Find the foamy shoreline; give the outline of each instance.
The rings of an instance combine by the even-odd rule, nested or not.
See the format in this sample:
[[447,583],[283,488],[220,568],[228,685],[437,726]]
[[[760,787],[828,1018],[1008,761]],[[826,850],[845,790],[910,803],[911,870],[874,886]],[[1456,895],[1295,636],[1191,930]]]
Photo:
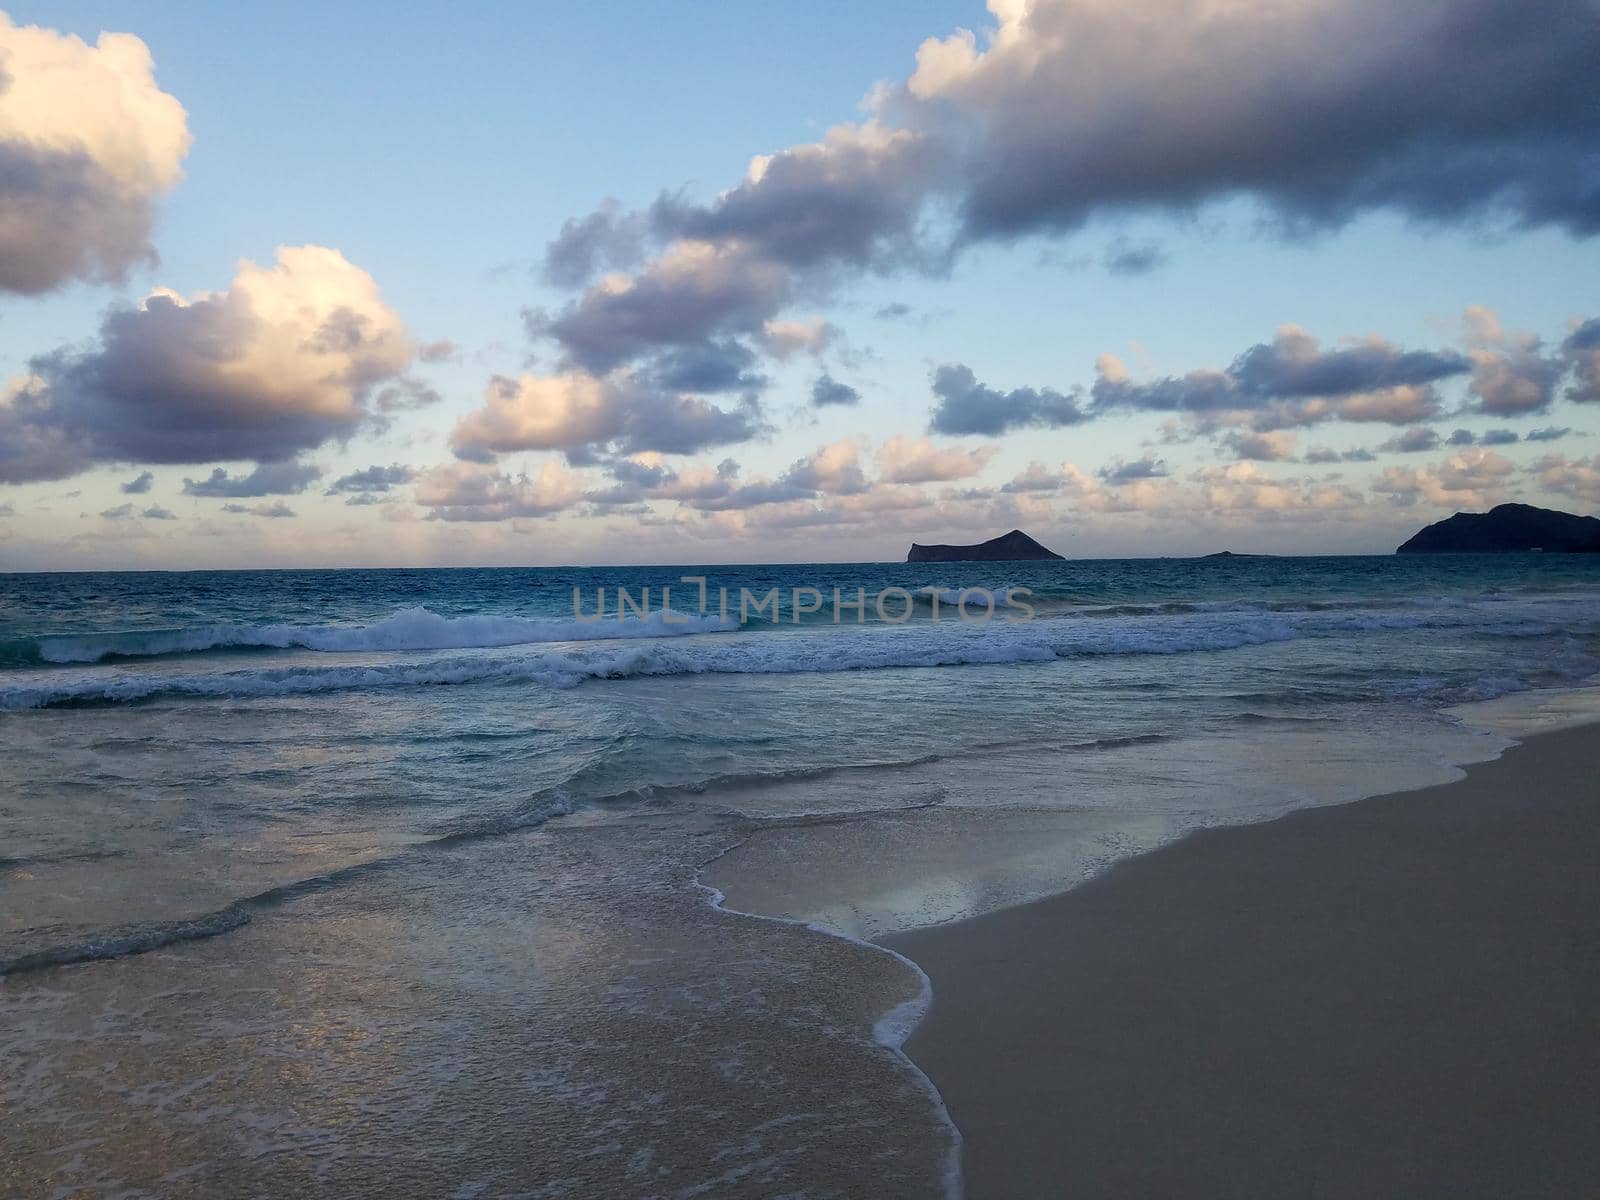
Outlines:
[[[1217,826],[1190,831],[1169,842],[1142,847],[1050,895],[999,907],[972,917],[930,923],[867,940],[820,921],[774,915],[762,909],[782,907],[786,899],[773,894],[769,884],[725,861],[731,853],[762,839],[762,829],[701,867],[694,882],[712,893],[715,907],[745,916],[794,923],[853,943],[884,949],[912,967],[927,987],[893,1047],[926,1079],[941,1113],[951,1120],[956,1161],[950,1195],[964,1194],[959,1156],[963,1134],[935,1075],[916,1053],[917,1043],[941,1036],[959,1042],[985,1022],[1005,1023],[1013,1000],[1029,991],[1026,979],[1015,980],[1005,989],[988,988],[980,979],[973,980],[984,1000],[949,1032],[927,1033],[926,1018],[936,1001],[934,979],[915,956],[927,939],[950,940],[971,951],[987,936],[980,930],[988,920],[1024,922],[1077,890],[1155,854],[1179,852],[1193,837],[1223,835],[1240,829],[1270,827],[1283,820],[1310,812],[1378,804],[1390,799],[1458,786],[1471,780],[1474,769],[1498,761],[1525,738],[1600,722],[1600,680],[1580,688],[1538,690],[1448,708],[1442,713],[1487,736],[1484,757],[1439,762],[1443,778],[1430,781],[1412,780],[1397,792],[1377,792],[1369,788],[1330,803],[1292,809],[1245,824]],[[702,877],[720,870],[724,884],[741,888],[749,911],[726,906],[724,893]],[[1048,977],[1049,960],[1033,951],[1025,956]],[[992,1011],[988,1001],[997,995],[1007,1001],[1005,1011]],[[1040,929],[1035,940],[1048,945],[1055,935]]]
[[[1600,697],[1588,695],[1524,701],[1521,714],[1560,712],[1568,723],[1529,738],[1453,783],[1300,812],[1261,825],[1212,829],[1128,862],[1062,896],[887,939],[931,975],[936,999],[907,1049],[929,1074],[964,1135],[963,1179],[974,1197],[1157,1194],[1274,1196],[1324,1185],[1331,1194],[1567,1195],[1593,1178],[1593,1147],[1572,1119],[1593,1109],[1600,1041],[1571,1037],[1559,998],[1533,1019],[1514,999],[1525,989],[1600,998],[1598,965],[1567,952],[1600,934],[1592,869],[1600,749],[1571,711]],[[1480,1141],[1443,1148],[1429,1143],[1428,1103],[1459,1110],[1459,1127],[1471,1131],[1473,1112],[1459,1098],[1508,1088],[1490,1103],[1498,1114],[1521,1114]],[[1421,1116],[1388,1132],[1408,1146],[1391,1164],[1360,1113],[1376,1094],[1397,1086],[1419,1105]],[[1550,1067],[1514,1085],[1473,1061],[1482,1025],[1512,1045],[1500,1058]],[[1372,847],[1397,842],[1432,870],[1374,880]],[[1273,1107],[1316,1109],[1318,1133],[1250,1111],[1251,1096],[1269,1096]],[[1317,1039],[1347,1070],[1308,1077],[1298,1054]],[[1515,840],[1557,877],[1531,901]],[[1294,1000],[1310,989],[1344,999],[1337,1013],[1296,1016]],[[1541,971],[1519,977],[1511,957],[1539,944],[1545,937]],[[1486,918],[1474,933],[1448,901],[1474,895]],[[1400,1015],[1393,1009],[1393,973],[1415,986],[1418,1000]],[[1430,943],[1434,960],[1401,961],[1392,951],[1409,940]],[[1186,1058],[1159,1031],[1189,1027],[1195,1040]],[[1473,1016],[1456,1003],[1475,989],[1492,1000]],[[1414,1035],[1429,1049],[1407,1062],[1402,1045]],[[1333,1159],[1318,1150],[1317,1137],[1342,1144]],[[1216,1080],[1218,1062],[1249,1064]],[[1386,938],[1386,948],[1362,956],[1361,944]],[[1220,1030],[1213,1021],[1226,1008],[1234,1023]],[[1333,1043],[1343,1038],[1360,1046],[1352,1056]],[[1555,1104],[1554,1132],[1538,1124]]]

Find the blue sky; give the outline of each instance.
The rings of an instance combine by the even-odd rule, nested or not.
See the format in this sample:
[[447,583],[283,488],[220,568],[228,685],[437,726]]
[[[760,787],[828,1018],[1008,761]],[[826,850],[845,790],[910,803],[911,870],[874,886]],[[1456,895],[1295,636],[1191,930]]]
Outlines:
[[[615,197],[622,212],[647,209],[664,190],[713,215],[754,157],[823,139],[837,124],[879,120],[945,138],[943,113],[863,112],[862,100],[878,81],[902,84],[926,39],[991,29],[1014,7],[1016,37],[1045,41],[1046,18],[1088,40],[1106,8],[1103,0],[1040,0],[987,13],[979,4],[309,6],[231,9],[225,21],[188,5],[11,4],[14,25],[36,25],[90,44],[103,29],[134,34],[149,48],[159,89],[182,105],[191,141],[179,183],[154,193],[150,239],[160,263],[133,262],[118,281],[69,273],[47,289],[0,294],[0,378],[40,378],[31,394],[55,413],[100,370],[37,374],[38,359],[118,363],[101,322],[158,288],[224,292],[240,260],[272,264],[279,246],[329,247],[368,276],[413,347],[449,342],[449,350],[365,366],[346,408],[316,432],[205,442],[227,457],[149,448],[140,432],[71,455],[62,468],[25,459],[0,483],[0,568],[697,561],[900,558],[908,541],[977,540],[1018,524],[1067,553],[1087,556],[1237,550],[1383,552],[1424,522],[1459,507],[1522,499],[1590,512],[1600,500],[1593,406],[1569,401],[1582,346],[1561,352],[1599,307],[1600,253],[1580,201],[1554,220],[1487,204],[1441,217],[1415,182],[1287,235],[1273,189],[1178,186],[1156,201],[1097,197],[1082,221],[1042,214],[1014,235],[981,237],[935,266],[840,261],[821,270],[785,264],[794,298],[771,319],[827,322],[827,343],[778,351],[757,324],[719,326],[709,336],[749,345],[765,381],[744,435],[680,452],[634,435],[580,444],[544,436],[461,444],[460,424],[483,407],[491,377],[574,378],[561,336],[531,336],[523,312],[559,314],[593,282],[553,286],[540,273],[547,246],[566,222]],[[930,428],[936,367],[960,363],[995,392],[1080,389],[1087,409],[1099,356],[1113,354],[1138,383],[1222,367],[1297,325],[1331,351],[1343,338],[1381,339],[1385,346],[1478,357],[1440,378],[1417,421],[1320,420],[1280,429],[1270,457],[1243,459],[1231,418],[1136,399],[1072,422],[946,433]],[[1497,82],[1496,104],[1514,107],[1527,94],[1555,97],[1516,134],[1529,147],[1527,176],[1597,169],[1582,113],[1562,111],[1560,48],[1517,61],[1523,78]],[[946,94],[996,129],[1030,105],[1049,145],[1070,141],[1094,104],[1078,90],[995,97],[958,79]],[[184,485],[222,466],[231,479],[286,459],[321,472],[299,491],[205,496]],[[942,176],[916,194],[918,241],[947,252],[958,221],[952,197],[982,185]],[[1540,398],[1492,401],[1472,389],[1495,356],[1534,374],[1559,371]],[[146,433],[169,381],[90,398]],[[776,485],[692,501],[666,479],[707,474],[732,458],[741,482]],[[1336,78],[1305,120],[1364,116],[1360,74]],[[351,488],[323,495],[340,478],[376,465],[404,467],[405,479],[353,506]],[[610,388],[645,371],[659,348],[579,373]],[[380,414],[375,397],[403,377],[438,398]],[[809,390],[821,373],[859,393],[859,403],[815,408]],[[657,481],[627,502],[596,499],[637,467]],[[544,428],[549,388],[523,388],[517,420]],[[1149,458],[1154,468],[1136,489],[1101,477],[1119,464]],[[1498,318],[1499,341],[1464,335],[1470,306]],[[8,136],[39,141],[26,111],[0,117],[0,149]],[[1419,104],[1413,143],[1424,143],[1450,106]],[[684,232],[664,233],[622,276],[644,273]],[[1006,493],[1006,484],[1038,463],[1055,483]],[[1409,429],[1435,432],[1428,452],[1390,450]],[[1369,452],[1371,461],[1306,461],[1311,449]],[[1583,28],[1586,0],[1544,1]],[[1264,120],[1261,154],[1304,157],[1304,146],[1277,147]],[[827,445],[831,473],[794,470]],[[742,401],[728,392],[698,399],[732,412]],[[1118,272],[1107,265],[1120,251],[1146,269]],[[231,384],[216,406],[255,403]],[[1393,174],[1394,157],[1349,169]],[[1219,85],[1178,50],[1200,87]],[[1568,429],[1558,440],[1527,441],[1529,431]],[[148,491],[121,490],[148,469]],[[1491,428],[1518,441],[1480,444]],[[1322,146],[1337,178],[1341,150]]]

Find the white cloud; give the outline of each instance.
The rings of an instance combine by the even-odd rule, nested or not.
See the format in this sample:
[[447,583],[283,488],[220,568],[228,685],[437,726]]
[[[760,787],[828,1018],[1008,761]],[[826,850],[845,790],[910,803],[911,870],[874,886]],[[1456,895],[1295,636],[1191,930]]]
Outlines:
[[155,259],[149,240],[153,201],[177,184],[191,141],[183,105],[156,85],[150,51],[141,39],[126,33],[101,33],[95,44],[40,26],[18,26],[0,12],[0,289],[29,293],[44,292],[74,277],[98,282],[120,279],[130,267]]
[[927,438],[913,439],[901,433],[890,438],[877,450],[876,458],[882,479],[887,482],[908,483],[954,480],[973,476],[979,473],[994,455],[995,449],[991,446],[972,448],[958,447],[938,448]]
[[413,345],[398,316],[384,302],[372,277],[331,248],[282,247],[270,268],[242,260],[229,289],[185,296],[160,288],[135,308],[114,309],[103,321],[97,343],[86,350],[62,350],[35,360],[33,376],[14,385],[0,409],[0,481],[60,478],[99,462],[189,463],[281,460],[331,439],[348,438],[370,415],[367,401],[374,387],[399,376],[412,361]]

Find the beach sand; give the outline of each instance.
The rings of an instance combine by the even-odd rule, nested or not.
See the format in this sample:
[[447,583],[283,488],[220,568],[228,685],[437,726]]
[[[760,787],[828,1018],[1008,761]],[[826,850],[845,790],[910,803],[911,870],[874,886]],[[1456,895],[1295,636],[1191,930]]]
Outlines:
[[934,1002],[906,1049],[937,1085],[964,1138],[963,1167],[969,1200],[1035,1197],[1560,1197],[1596,1194],[1600,1178],[1600,726],[1538,735],[1449,785],[1296,813],[1262,825],[1207,831],[1124,863],[1071,893],[886,940],[931,976]]

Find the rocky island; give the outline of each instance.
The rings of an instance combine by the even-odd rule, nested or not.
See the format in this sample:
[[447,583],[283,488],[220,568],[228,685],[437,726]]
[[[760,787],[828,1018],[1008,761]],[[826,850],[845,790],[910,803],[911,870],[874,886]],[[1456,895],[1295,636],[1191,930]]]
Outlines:
[[1447,519],[1427,526],[1398,548],[1398,554],[1428,553],[1579,552],[1600,552],[1600,519],[1515,503],[1498,505],[1486,513],[1458,513]]
[[930,545],[912,544],[906,562],[1063,560],[1064,556],[1052,552],[1021,531],[1015,529],[1005,534],[975,545]]

